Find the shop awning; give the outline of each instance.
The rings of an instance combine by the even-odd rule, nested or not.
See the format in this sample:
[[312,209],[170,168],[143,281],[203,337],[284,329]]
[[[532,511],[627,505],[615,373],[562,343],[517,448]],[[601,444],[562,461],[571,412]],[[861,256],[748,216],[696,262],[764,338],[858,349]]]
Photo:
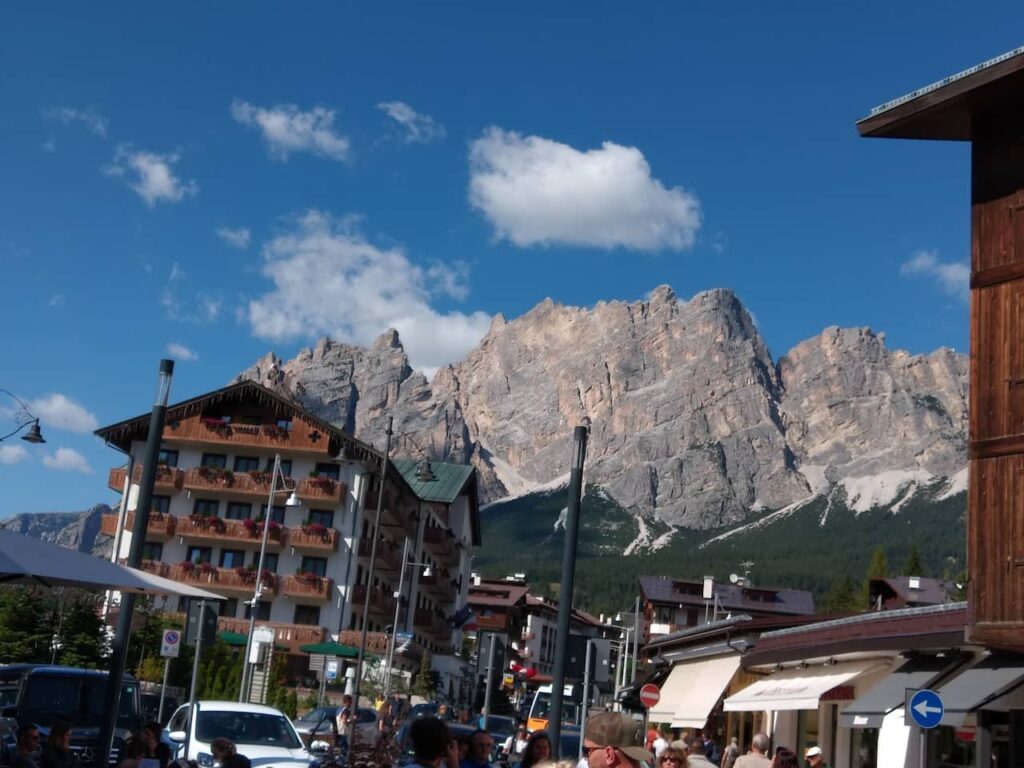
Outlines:
[[649,721],[669,724],[673,727],[702,728],[710,712],[740,665],[740,655],[733,653],[728,655],[691,660],[675,664],[667,679],[662,685],[659,703],[649,711]]
[[835,687],[846,684],[868,670],[879,665],[878,659],[811,667],[786,669],[774,673],[726,699],[724,705],[725,711],[748,711],[817,709],[821,696]]
[[984,709],[985,705],[1024,683],[1024,661],[1019,658],[1012,659],[999,656],[989,656],[970,667],[942,686],[937,691],[944,705],[944,714],[940,724],[956,726],[962,724],[968,713],[980,709]]
[[953,662],[949,657],[923,656],[909,659],[849,705],[840,713],[840,726],[845,727],[880,727],[885,716],[890,712],[904,705],[907,689],[928,688]]

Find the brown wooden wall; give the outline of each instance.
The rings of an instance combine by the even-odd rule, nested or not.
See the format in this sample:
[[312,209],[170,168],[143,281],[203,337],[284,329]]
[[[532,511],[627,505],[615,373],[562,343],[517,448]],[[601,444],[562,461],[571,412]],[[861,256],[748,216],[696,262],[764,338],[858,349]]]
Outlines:
[[1023,122],[1000,120],[991,130],[979,125],[973,143],[972,169],[970,418],[969,437],[968,557],[969,639],[990,645],[1024,649],[1024,132],[1006,129],[1007,125],[1024,126]]

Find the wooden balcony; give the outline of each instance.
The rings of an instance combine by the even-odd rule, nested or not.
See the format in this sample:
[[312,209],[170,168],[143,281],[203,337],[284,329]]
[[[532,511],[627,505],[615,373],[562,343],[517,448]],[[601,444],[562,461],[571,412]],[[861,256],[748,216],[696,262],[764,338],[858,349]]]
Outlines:
[[[154,487],[154,491],[161,495],[170,495],[178,492],[183,488],[184,470],[160,465],[157,469]],[[126,467],[117,467],[110,470],[108,478],[108,487],[119,493],[123,492],[127,471]],[[132,475],[132,484],[140,484],[143,469],[142,465],[137,465],[134,469]]]
[[[387,653],[389,640],[389,636],[385,633],[377,632],[367,632],[366,652],[383,655]],[[358,630],[347,630],[339,633],[339,643],[358,648],[361,642],[361,632]]]
[[[289,653],[298,654],[300,646],[307,644],[324,642],[327,638],[327,629],[321,626],[301,625],[257,620],[256,626],[268,626],[274,630],[276,643],[287,647]],[[248,619],[241,619],[221,617],[218,621],[218,630],[248,635],[250,623]]]
[[414,623],[415,627],[435,637],[442,637],[450,634],[451,630],[445,619],[429,609],[416,609],[414,617]]
[[307,578],[306,576],[290,575],[282,578],[280,590],[283,595],[294,597],[324,601],[330,600],[333,593],[333,580],[325,577],[315,577]]
[[269,472],[234,472],[214,467],[194,467],[184,472],[183,487],[188,490],[244,497],[256,497],[266,499],[269,495],[271,480]]
[[[192,540],[222,542],[254,546],[261,546],[262,524],[246,520],[228,520],[218,517],[189,516],[177,518],[175,535]],[[268,547],[279,548],[287,538],[287,529],[272,522],[268,535]]]
[[212,444],[250,448],[259,448],[285,452],[299,452],[328,456],[328,437],[312,426],[300,421],[293,422],[291,430],[280,429],[275,423],[256,425],[222,423],[217,419],[195,415],[177,422],[171,422],[165,426],[163,437],[167,443],[183,443],[207,445]]
[[[254,570],[197,565],[190,566],[182,563],[168,566],[164,575],[174,580],[195,585],[214,592],[251,597],[255,587],[256,574]],[[278,589],[278,578],[273,576],[263,582],[265,593],[274,594]]]
[[308,477],[299,480],[296,492],[300,499],[312,501],[320,501],[327,502],[333,506],[340,504],[344,499],[348,489],[343,482],[326,477]]
[[[375,564],[375,570],[386,571],[396,571],[400,568],[401,554],[400,549],[391,542],[383,539],[378,542]],[[368,563],[371,556],[372,539],[364,537],[359,540],[357,556]]]
[[[396,600],[391,592],[385,589],[375,588],[370,591],[369,614],[387,617],[393,617],[396,606]],[[367,589],[366,585],[358,585],[353,587],[351,600],[353,610],[361,612],[366,599]]]
[[295,526],[288,529],[287,534],[287,545],[297,550],[321,552],[336,552],[341,536],[340,532],[333,528],[326,528],[321,531],[312,526]]
[[456,587],[448,575],[446,571],[441,573],[433,572],[428,576],[421,575],[419,581],[420,587],[426,590],[443,602],[454,602],[456,594]]
[[424,531],[424,548],[449,565],[458,565],[459,553],[454,539],[449,530],[438,527],[427,527]]
[[[148,541],[165,541],[169,539],[175,534],[176,518],[171,515],[151,512],[147,521],[147,530],[145,538]],[[110,537],[116,536],[118,513],[102,514],[101,521],[101,533]],[[127,512],[125,522],[125,531],[131,533],[135,520],[135,512]]]

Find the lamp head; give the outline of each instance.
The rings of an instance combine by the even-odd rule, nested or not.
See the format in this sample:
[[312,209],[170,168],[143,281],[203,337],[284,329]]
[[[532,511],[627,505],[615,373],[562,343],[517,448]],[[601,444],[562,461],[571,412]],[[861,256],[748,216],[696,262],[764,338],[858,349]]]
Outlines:
[[296,492],[292,491],[285,503],[285,507],[301,507],[302,503],[298,497]]
[[416,478],[422,482],[429,482],[437,480],[429,460],[425,458],[419,465],[416,471]]
[[432,574],[433,572],[430,566],[425,566],[422,572],[422,576],[425,577],[429,578]]
[[30,425],[28,432],[21,437],[25,441],[34,444],[40,444],[46,442],[44,438],[42,437],[39,425],[38,418]]

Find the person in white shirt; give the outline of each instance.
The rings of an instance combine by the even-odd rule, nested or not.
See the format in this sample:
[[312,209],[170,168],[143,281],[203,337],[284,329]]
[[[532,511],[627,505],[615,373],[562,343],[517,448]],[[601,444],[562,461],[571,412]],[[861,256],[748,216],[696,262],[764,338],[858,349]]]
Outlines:
[[656,758],[660,756],[662,752],[669,747],[669,743],[663,734],[659,732],[658,737],[653,741],[652,747]]

